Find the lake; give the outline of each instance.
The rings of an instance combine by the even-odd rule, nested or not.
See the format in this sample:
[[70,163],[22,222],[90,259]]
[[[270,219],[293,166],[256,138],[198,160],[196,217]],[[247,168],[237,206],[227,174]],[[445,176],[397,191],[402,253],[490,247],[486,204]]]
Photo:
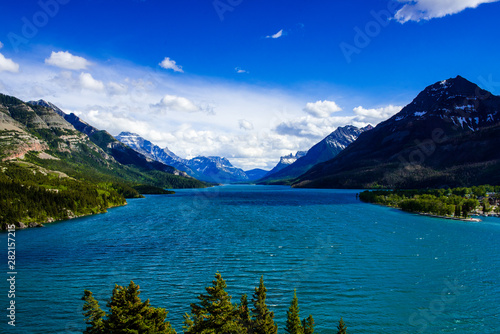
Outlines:
[[[296,288],[302,319],[313,314],[317,333],[333,333],[341,316],[345,320],[349,333],[497,333],[500,319],[500,218],[484,218],[480,224],[424,217],[357,201],[354,190],[316,190],[271,186],[223,186],[200,190],[178,190],[176,194],[129,200],[127,206],[112,209],[105,214],[50,224],[44,228],[16,231],[16,329],[7,325],[8,287],[6,280],[2,280],[1,297],[3,313],[0,333],[81,333],[85,327],[81,310],[83,290],[90,289],[103,307],[115,284],[126,285],[132,280],[141,286],[143,300],[149,298],[153,306],[166,308],[170,312],[168,317],[177,332],[182,332],[182,316],[219,271],[226,280],[234,302],[238,302],[243,293],[252,294],[262,274],[268,291],[267,303],[275,314],[280,333],[284,333],[286,313]],[[7,279],[7,233],[2,233],[0,255],[4,260],[4,275]]]

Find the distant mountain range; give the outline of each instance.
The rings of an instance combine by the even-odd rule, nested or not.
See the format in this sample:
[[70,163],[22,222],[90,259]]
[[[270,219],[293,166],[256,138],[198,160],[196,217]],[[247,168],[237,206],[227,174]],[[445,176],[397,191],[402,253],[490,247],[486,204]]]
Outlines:
[[478,184],[500,184],[500,97],[494,96],[461,76],[432,84],[426,88],[408,105],[397,114],[374,128],[370,126],[360,129],[353,126],[340,127],[306,152],[299,152],[282,157],[276,167],[269,172],[259,169],[247,171],[234,167],[225,157],[201,157],[182,159],[167,148],[162,148],[132,132],[123,132],[115,138],[105,131],[99,130],[72,114],[68,115],[51,103],[42,100],[26,103],[16,98],[0,94],[0,157],[2,161],[20,158],[43,167],[55,169],[74,177],[91,177],[97,180],[119,180],[163,187],[195,187],[204,186],[199,180],[220,183],[256,182],[263,184],[291,184],[295,187],[346,188],[367,188],[376,187],[399,188],[444,187],[468,186]]
[[292,159],[286,159],[291,157],[283,157],[277,167],[271,171],[264,177],[257,182],[267,184],[279,184],[288,182],[307,172],[310,168],[319,163],[329,160],[333,158],[358,138],[361,133],[373,129],[371,124],[361,129],[351,125],[343,127],[339,127],[333,132],[306,152],[300,152]]
[[395,115],[372,130],[362,133],[357,140],[331,160],[315,166],[295,181],[293,187],[344,188],[366,188],[375,187],[398,188],[452,187],[485,184],[500,185],[500,97],[492,94],[460,76],[450,79],[438,82],[426,88],[408,105]]
[[75,114],[67,115],[56,106],[43,100],[26,103],[14,97],[0,94],[0,160],[5,161],[20,158],[24,158],[28,162],[44,167],[60,171],[75,177],[83,177],[87,179],[140,183],[149,184],[165,188],[174,187],[202,187],[206,185],[171,166],[151,160],[118,141],[108,133],[97,129],[79,119]]
[[176,155],[167,148],[162,148],[143,138],[137,134],[129,132],[122,132],[115,138],[118,140],[137,151],[154,160],[173,166],[179,170],[186,172],[189,175],[203,181],[219,183],[234,183],[251,181],[251,178],[241,169],[234,167],[227,158],[214,156],[206,157],[201,156],[190,159],[182,159]]

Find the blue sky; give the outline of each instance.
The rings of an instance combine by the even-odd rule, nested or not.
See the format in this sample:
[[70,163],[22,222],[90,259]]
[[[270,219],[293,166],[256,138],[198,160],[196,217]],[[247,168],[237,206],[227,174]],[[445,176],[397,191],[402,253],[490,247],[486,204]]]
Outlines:
[[500,14],[500,3],[494,0],[340,1],[304,1],[218,0],[214,1],[164,0],[43,0],[3,2],[0,20],[0,91],[27,100],[43,98],[57,104],[64,110],[77,113],[91,124],[115,134],[121,131],[134,131],[185,158],[200,155],[219,155],[227,157],[237,166],[247,169],[256,167],[271,168],[282,155],[309,148],[339,126],[375,124],[389,117],[409,102],[427,85],[460,74],[496,94],[500,94],[500,39],[497,19]]

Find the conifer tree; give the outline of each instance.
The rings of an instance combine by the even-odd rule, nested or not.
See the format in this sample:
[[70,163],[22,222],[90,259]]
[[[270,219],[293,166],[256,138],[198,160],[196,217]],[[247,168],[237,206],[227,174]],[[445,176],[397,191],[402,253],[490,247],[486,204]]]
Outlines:
[[339,324],[337,328],[338,328],[338,330],[337,334],[347,334],[347,328],[343,320],[343,318],[341,318],[339,322]]
[[239,305],[238,312],[238,318],[241,325],[247,330],[251,328],[252,324],[252,322],[248,305],[248,301],[247,294],[244,294],[241,298],[241,304]]
[[101,309],[97,300],[93,296],[92,292],[84,289],[84,295],[81,300],[85,301],[83,308],[85,319],[88,326],[84,332],[84,334],[100,334],[104,333],[104,326],[103,319],[107,314]]
[[274,321],[274,313],[268,310],[266,303],[266,296],[267,290],[264,284],[263,276],[261,276],[259,287],[255,289],[252,300],[254,307],[251,311],[252,311],[252,328],[251,332],[258,334],[277,334],[278,328]]
[[310,314],[308,318],[303,319],[302,323],[303,329],[304,334],[314,334],[314,320],[312,316]]
[[240,334],[246,332],[242,325],[238,322],[238,314],[239,310],[231,303],[231,296],[225,290],[227,286],[220,273],[215,274],[216,279],[212,282],[212,286],[206,287],[207,294],[202,294],[197,298],[200,300],[199,304],[191,304],[191,317],[185,317],[186,334]]
[[287,313],[286,327],[285,329],[287,333],[292,334],[303,334],[303,329],[302,324],[300,318],[300,312],[298,304],[298,299],[296,294],[296,290],[294,290],[294,296],[292,300],[291,304]]
[[165,322],[168,312],[161,308],[155,308],[149,305],[149,300],[142,302],[139,296],[140,292],[140,287],[131,281],[128,287],[124,287],[116,285],[113,291],[112,296],[107,305],[109,312],[108,317],[104,320],[105,313],[99,307],[97,302],[92,296],[91,291],[85,291],[85,296],[81,299],[85,300],[84,310],[87,321],[91,326],[87,328],[86,333],[98,334],[141,333],[176,334],[169,322]]

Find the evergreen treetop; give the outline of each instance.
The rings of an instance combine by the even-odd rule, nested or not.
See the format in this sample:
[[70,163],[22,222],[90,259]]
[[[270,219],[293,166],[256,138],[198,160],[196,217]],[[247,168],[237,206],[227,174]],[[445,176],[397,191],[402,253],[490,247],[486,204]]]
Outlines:
[[298,299],[296,294],[296,290],[294,290],[294,295],[291,304],[287,313],[286,327],[285,329],[287,333],[292,334],[304,334],[304,329],[301,322],[300,317],[300,312],[298,303]]
[[343,320],[343,318],[341,318],[339,322],[339,324],[337,328],[338,330],[337,334],[347,334],[347,328]]
[[252,311],[252,329],[253,333],[260,334],[277,334],[278,328],[274,321],[274,313],[269,310],[266,304],[266,296],[267,290],[264,284],[263,276],[261,276],[260,281],[259,287],[255,288],[252,300],[254,307],[251,311]]
[[142,302],[139,296],[140,292],[140,287],[131,281],[128,287],[124,287],[116,285],[114,289],[110,301],[106,304],[110,312],[105,319],[106,313],[100,309],[98,303],[93,297],[91,292],[86,290],[82,299],[85,301],[83,308],[86,321],[89,326],[84,333],[93,334],[120,334],[124,333],[135,334],[176,334],[175,330],[171,327],[170,323],[165,321],[168,312],[161,308],[155,308],[149,305],[149,299],[144,302]]
[[303,329],[304,334],[314,334],[314,320],[312,316],[310,314],[308,318],[303,319],[302,323]]
[[237,334],[245,333],[246,331],[239,321],[238,316],[239,311],[237,307],[231,303],[231,296],[225,290],[227,286],[226,283],[218,271],[212,284],[212,286],[206,287],[207,294],[202,294],[197,298],[200,300],[199,304],[191,304],[191,317],[185,317],[185,322],[186,334],[228,334],[232,333]]

